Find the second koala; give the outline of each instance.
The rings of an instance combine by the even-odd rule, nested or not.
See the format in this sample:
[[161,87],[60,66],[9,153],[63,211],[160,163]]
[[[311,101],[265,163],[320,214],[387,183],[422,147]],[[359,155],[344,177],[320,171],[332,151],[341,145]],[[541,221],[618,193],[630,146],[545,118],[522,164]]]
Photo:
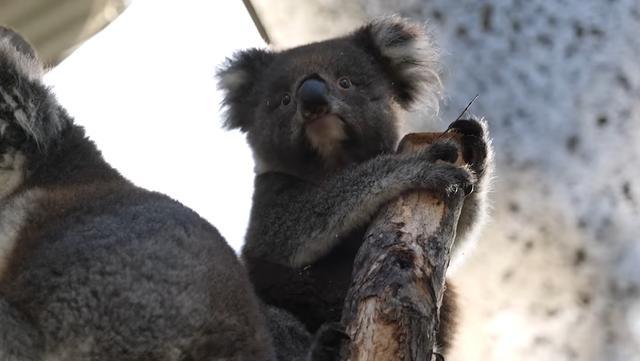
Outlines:
[[[450,159],[457,150],[451,143],[437,143],[422,153],[414,155],[393,154],[399,139],[399,114],[425,95],[434,99],[439,89],[436,51],[420,26],[395,17],[371,22],[347,36],[278,52],[254,49],[237,53],[218,74],[227,109],[226,127],[245,131],[256,162],[255,190],[249,228],[242,254],[257,292],[267,306],[267,314],[280,359],[293,359],[290,353],[299,353],[294,343],[286,340],[289,334],[299,334],[293,314],[309,332],[316,332],[324,324],[340,320],[344,299],[350,284],[353,261],[370,220],[380,207],[407,191],[421,189],[439,192],[460,188],[472,193],[466,199],[458,228],[457,243],[473,232],[485,212],[486,184],[490,167],[491,153],[485,124],[472,120],[455,122],[452,126],[470,140],[474,156],[469,169],[438,161]],[[452,296],[449,292],[444,302],[439,339],[441,346],[446,347],[451,337],[446,332],[451,325],[454,306]]]
[[107,163],[96,146],[56,99],[54,93],[41,81],[44,71],[34,51],[24,38],[14,31],[0,26],[0,360],[5,361],[273,361],[274,357],[268,330],[246,273],[235,254],[215,228],[193,211],[167,196],[136,187]]

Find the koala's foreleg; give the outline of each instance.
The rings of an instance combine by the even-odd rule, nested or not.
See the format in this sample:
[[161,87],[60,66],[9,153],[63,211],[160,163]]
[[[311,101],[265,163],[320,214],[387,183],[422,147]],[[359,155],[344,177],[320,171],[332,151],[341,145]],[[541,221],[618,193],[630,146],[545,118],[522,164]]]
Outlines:
[[[473,182],[472,177],[466,169],[449,164],[434,161],[457,154],[456,147],[446,143],[435,146],[417,155],[382,155],[353,167],[348,168],[318,184],[310,184],[285,175],[274,173],[260,175],[256,181],[256,189],[252,219],[259,220],[251,225],[244,251],[246,256],[266,259],[273,262],[298,267],[313,262],[329,252],[346,233],[367,223],[382,205],[409,190],[418,189],[446,192],[458,187],[467,187]],[[251,242],[252,239],[261,239],[267,242]]]
[[460,119],[454,122],[449,126],[449,130],[454,132],[460,135],[463,148],[463,157],[476,177],[477,181],[474,185],[474,191],[469,195],[465,199],[458,223],[454,245],[457,248],[472,238],[476,237],[477,230],[484,224],[488,211],[488,196],[493,169],[493,150],[487,124],[485,120],[478,120],[473,119]]

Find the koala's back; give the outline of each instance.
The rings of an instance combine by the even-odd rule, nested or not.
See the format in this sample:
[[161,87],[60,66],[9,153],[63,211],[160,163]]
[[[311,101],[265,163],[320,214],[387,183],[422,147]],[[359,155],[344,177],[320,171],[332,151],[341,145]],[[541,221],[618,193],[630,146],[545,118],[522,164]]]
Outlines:
[[219,360],[256,360],[268,358],[268,338],[258,306],[243,269],[233,251],[214,228],[192,211],[166,196],[121,184],[107,184],[76,189],[50,189],[34,197],[26,228],[22,231],[1,284],[4,299],[18,308],[41,335],[42,353],[45,360]]

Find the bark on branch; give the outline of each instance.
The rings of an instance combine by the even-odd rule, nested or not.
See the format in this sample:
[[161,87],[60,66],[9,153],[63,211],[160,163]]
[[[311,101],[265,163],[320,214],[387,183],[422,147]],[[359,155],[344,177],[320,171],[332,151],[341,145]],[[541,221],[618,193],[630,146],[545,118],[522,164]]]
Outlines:
[[[442,302],[446,270],[448,266],[457,223],[465,193],[461,190],[443,199],[439,199],[436,195],[425,192],[417,192],[406,195],[385,207],[371,224],[354,263],[352,284],[346,298],[342,321],[351,340],[346,347],[343,359],[350,361],[431,361],[439,319],[439,309]],[[399,152],[410,152],[426,146],[443,133],[419,133],[406,136],[399,146]],[[445,133],[445,137],[455,141],[459,141],[456,135]],[[459,153],[457,163],[462,164],[462,157]]]

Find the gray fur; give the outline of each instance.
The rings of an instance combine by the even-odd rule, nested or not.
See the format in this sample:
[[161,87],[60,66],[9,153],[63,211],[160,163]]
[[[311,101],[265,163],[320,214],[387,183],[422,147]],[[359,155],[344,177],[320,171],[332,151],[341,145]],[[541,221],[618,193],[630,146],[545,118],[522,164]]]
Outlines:
[[400,101],[408,106],[420,98],[422,104],[427,104],[437,110],[442,89],[440,74],[439,49],[434,43],[424,27],[406,20],[396,15],[386,17],[372,21],[368,26],[381,55],[389,61],[392,67],[396,68],[401,78],[413,80],[400,85],[410,96]]
[[0,28],[0,360],[7,361],[267,361],[276,360],[265,319],[242,265],[216,229],[188,208],[164,195],[140,189],[129,182],[105,162],[97,148],[73,122],[51,93],[25,64],[35,61],[33,49],[25,48],[26,41],[6,28]]
[[[452,143],[441,142],[416,155],[394,155],[399,136],[399,110],[411,107],[420,99],[439,94],[441,85],[438,76],[437,53],[421,26],[394,17],[374,21],[347,36],[278,52],[254,49],[236,54],[220,72],[220,87],[225,91],[226,125],[246,132],[257,166],[252,213],[243,254],[255,287],[265,303],[286,309],[301,321],[311,333],[324,324],[339,320],[343,301],[350,280],[353,257],[362,239],[364,229],[380,207],[407,191],[422,189],[446,195],[476,185],[476,191],[467,199],[458,238],[463,239],[485,210],[485,196],[491,150],[485,125],[475,123],[477,146],[485,156],[470,168],[455,166],[445,161],[456,154],[457,148]],[[303,99],[298,92],[308,79],[314,79],[314,88],[324,96],[319,116],[301,112]],[[345,76],[350,82],[346,88],[338,84]],[[320,125],[321,129],[316,134],[310,124]],[[330,134],[323,142],[316,138],[323,134]]]
[[[261,204],[272,205],[275,200],[268,187],[264,187],[261,180],[256,182],[255,206],[252,215],[252,222],[248,240],[260,238],[260,243],[248,242],[243,251],[263,259],[297,268],[306,266],[324,256],[347,234],[357,228],[367,224],[380,207],[410,189],[425,189],[440,193],[447,190],[458,190],[473,179],[466,169],[443,163],[434,164],[430,162],[429,153],[424,156],[405,156],[383,155],[343,171],[319,184],[300,184],[283,188],[278,194],[278,200],[287,206],[275,208],[270,206],[259,208]],[[274,183],[278,182],[279,175],[265,175],[262,177],[272,177]],[[264,181],[271,186],[275,186],[271,181]]]
[[278,308],[266,305],[263,305],[263,311],[267,320],[270,332],[276,351],[277,359],[281,361],[305,361],[309,359],[309,351],[312,341],[311,335],[305,328],[303,324],[288,312]]
[[57,116],[55,96],[47,88],[43,87],[40,80],[44,72],[43,67],[39,61],[35,52],[24,38],[10,29],[0,26],[0,53],[2,57],[0,61],[3,71],[0,81],[0,110],[2,114],[0,118],[0,124],[9,119],[25,131],[38,147],[46,147],[51,140],[56,138],[61,130],[66,126],[65,119]]

